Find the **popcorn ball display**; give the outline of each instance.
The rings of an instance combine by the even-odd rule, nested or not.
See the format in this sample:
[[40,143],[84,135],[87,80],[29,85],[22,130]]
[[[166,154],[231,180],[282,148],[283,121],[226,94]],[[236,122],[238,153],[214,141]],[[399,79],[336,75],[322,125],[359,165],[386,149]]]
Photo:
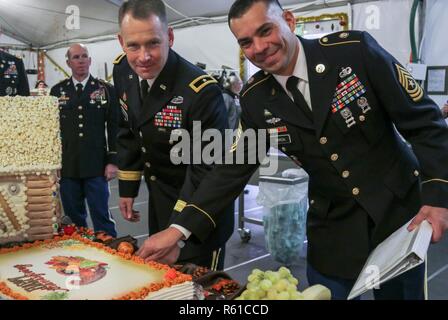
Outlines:
[[57,232],[60,213],[57,170],[61,168],[61,145],[59,123],[59,112],[57,99],[53,97],[18,97],[0,97],[0,161],[0,244],[12,242],[31,241],[51,238]]

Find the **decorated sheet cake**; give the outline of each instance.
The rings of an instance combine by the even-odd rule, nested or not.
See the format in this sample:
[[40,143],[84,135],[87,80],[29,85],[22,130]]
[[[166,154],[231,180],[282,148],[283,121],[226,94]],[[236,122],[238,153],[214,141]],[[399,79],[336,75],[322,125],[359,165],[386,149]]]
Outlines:
[[[167,266],[153,262],[146,263],[138,257],[120,253],[99,243],[93,242],[79,236],[63,236],[50,240],[40,241],[20,247],[0,250],[0,297],[8,299],[57,300],[81,300],[142,299],[149,298],[161,290],[171,287],[176,289],[171,293],[185,291],[192,292],[191,276],[183,274]],[[188,296],[177,294],[178,298],[182,299]]]

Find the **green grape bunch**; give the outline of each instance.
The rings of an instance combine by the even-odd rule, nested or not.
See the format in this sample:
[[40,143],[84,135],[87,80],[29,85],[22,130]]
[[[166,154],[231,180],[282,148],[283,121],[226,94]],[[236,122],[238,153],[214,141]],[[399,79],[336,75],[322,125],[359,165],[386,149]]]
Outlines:
[[331,300],[331,293],[329,289],[321,285],[316,285],[309,288],[302,292],[298,290],[297,286],[299,282],[298,279],[293,276],[288,268],[282,266],[276,271],[269,270],[264,272],[259,269],[254,269],[248,277],[248,282],[246,288],[236,300]]

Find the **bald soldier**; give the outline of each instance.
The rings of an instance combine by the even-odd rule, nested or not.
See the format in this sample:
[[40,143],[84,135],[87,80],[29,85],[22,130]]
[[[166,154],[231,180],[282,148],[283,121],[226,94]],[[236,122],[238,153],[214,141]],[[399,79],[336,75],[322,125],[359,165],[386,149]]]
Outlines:
[[108,181],[114,178],[117,171],[115,142],[118,128],[117,119],[118,102],[113,87],[109,84],[90,75],[91,58],[85,45],[79,44],[73,44],[68,50],[66,56],[68,65],[72,71],[72,76],[62,81],[51,89],[51,95],[59,98],[60,119],[63,150],[60,190],[62,202],[65,214],[69,216],[76,225],[86,227],[87,210],[85,205],[86,199],[95,231],[104,231],[111,236],[116,237],[115,223],[108,209],[109,189]]

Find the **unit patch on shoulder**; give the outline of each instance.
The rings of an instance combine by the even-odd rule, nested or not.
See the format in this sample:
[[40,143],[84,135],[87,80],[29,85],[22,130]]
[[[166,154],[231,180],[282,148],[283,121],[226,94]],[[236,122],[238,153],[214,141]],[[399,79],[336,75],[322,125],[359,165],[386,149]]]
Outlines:
[[126,53],[123,53],[121,54],[115,58],[115,61],[114,59],[113,64],[120,64],[123,59],[126,55]]
[[417,82],[412,76],[407,69],[406,69],[398,64],[395,64],[397,71],[397,75],[400,83],[405,90],[413,101],[416,102],[420,101],[422,98],[424,93],[423,90]]
[[210,84],[217,83],[219,82],[211,76],[209,75],[202,75],[193,80],[189,85],[192,90],[196,93],[198,93],[205,87]]

